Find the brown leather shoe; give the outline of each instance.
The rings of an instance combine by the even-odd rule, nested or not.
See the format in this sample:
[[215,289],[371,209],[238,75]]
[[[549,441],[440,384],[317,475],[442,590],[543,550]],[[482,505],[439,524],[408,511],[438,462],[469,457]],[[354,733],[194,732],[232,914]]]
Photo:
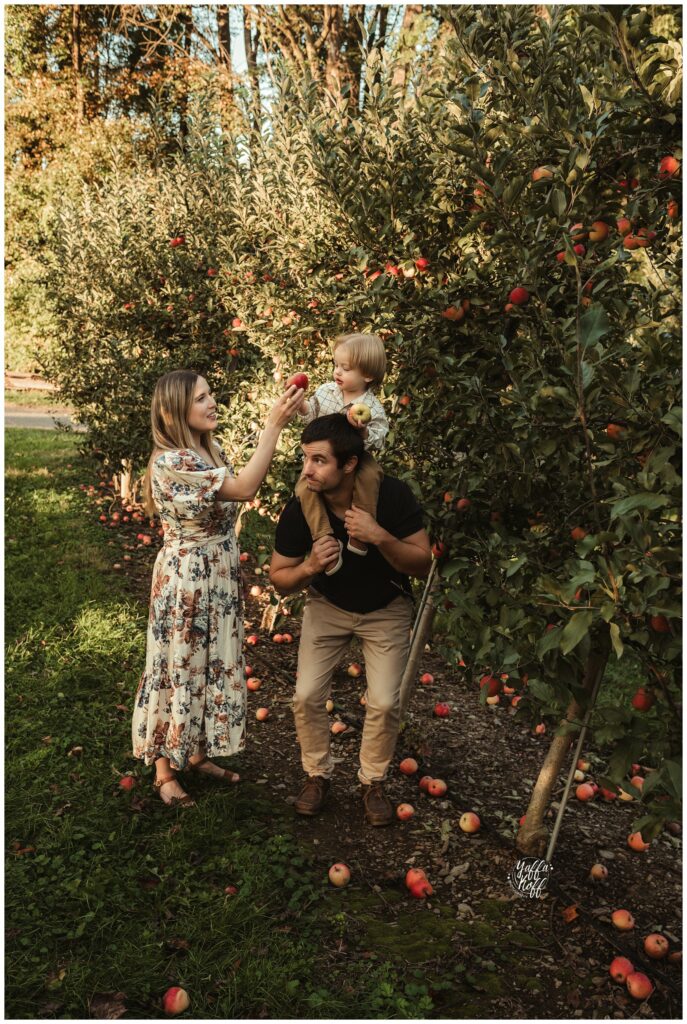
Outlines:
[[317,776],[307,778],[307,779],[293,806],[296,812],[302,815],[314,816],[321,811],[329,792],[330,786],[330,780]]
[[375,826],[383,826],[393,823],[393,811],[391,803],[385,793],[381,782],[375,782],[370,785],[363,785],[363,801],[365,809],[365,818],[368,824]]

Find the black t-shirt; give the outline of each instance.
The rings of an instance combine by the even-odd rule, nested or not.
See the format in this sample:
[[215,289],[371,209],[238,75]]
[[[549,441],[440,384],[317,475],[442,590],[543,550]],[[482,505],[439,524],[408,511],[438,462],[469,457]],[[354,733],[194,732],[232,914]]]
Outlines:
[[[402,593],[412,596],[409,577],[395,570],[374,545],[370,544],[366,556],[357,555],[347,550],[348,535],[343,521],[332,514],[325,502],[325,507],[336,538],[343,542],[343,566],[331,577],[322,572],[313,578],[310,585],[335,605],[347,611],[363,614],[383,608]],[[381,482],[376,519],[380,526],[400,540],[423,529],[422,510],[408,485],[397,479],[385,476]],[[298,499],[293,497],[282,511],[276,530],[275,551],[287,558],[305,557],[312,547],[312,537]]]

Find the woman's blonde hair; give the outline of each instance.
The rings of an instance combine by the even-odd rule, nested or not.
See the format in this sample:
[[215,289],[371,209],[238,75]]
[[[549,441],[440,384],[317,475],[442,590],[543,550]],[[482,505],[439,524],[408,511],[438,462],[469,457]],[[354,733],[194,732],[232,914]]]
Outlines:
[[386,372],[387,362],[383,342],[379,336],[372,334],[351,333],[337,336],[333,341],[332,353],[340,348],[344,348],[350,360],[351,367],[359,370],[363,376],[373,378],[369,387],[374,388],[379,386],[383,380]]
[[[148,515],[153,516],[156,511],[152,495],[152,465],[162,451],[185,449],[194,450],[195,443],[187,421],[192,405],[199,374],[190,370],[175,370],[164,375],[156,382],[151,405],[151,424],[153,443],[153,451],[150,457],[144,479],[143,491],[144,505]],[[214,443],[211,430],[201,433],[201,444],[210,455],[214,465],[222,465]]]

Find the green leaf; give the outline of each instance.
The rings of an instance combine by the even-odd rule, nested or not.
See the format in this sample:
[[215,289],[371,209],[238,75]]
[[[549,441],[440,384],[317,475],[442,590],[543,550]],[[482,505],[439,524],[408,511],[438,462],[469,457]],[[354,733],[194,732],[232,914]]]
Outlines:
[[620,629],[617,623],[611,622],[609,627],[611,640],[615,652],[618,659],[622,657],[624,649],[620,633]]
[[607,313],[603,307],[599,305],[594,305],[580,318],[580,333],[582,346],[586,348],[594,344],[610,330],[610,324]]
[[628,496],[616,502],[611,509],[611,520],[628,514],[639,509],[656,509],[664,506],[670,504],[670,500],[667,496],[650,492],[641,492],[636,494]]
[[550,199],[550,204],[557,218],[561,218],[565,212],[567,205],[565,195],[560,189],[553,189]]
[[569,654],[581,641],[587,634],[593,619],[593,612],[590,610],[585,610],[574,614],[565,627],[561,639],[561,650],[564,655]]
[[671,787],[679,801],[682,797],[682,765],[674,761],[665,761],[663,767],[667,773]]
[[681,407],[674,407],[662,417],[661,422],[669,426],[678,436],[682,437],[682,413],[683,411]]

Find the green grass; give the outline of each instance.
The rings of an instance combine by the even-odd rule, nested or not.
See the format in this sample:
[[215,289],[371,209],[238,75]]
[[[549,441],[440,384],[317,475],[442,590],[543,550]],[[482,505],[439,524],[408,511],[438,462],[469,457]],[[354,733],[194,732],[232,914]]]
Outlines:
[[[78,459],[76,438],[52,432],[12,430],[6,431],[6,851],[6,1008],[9,1018],[86,1018],[92,994],[124,991],[129,1016],[159,1018],[161,995],[169,985],[181,984],[193,997],[187,1016],[202,1018],[270,1017],[274,1018],[423,1017],[433,1009],[423,974],[379,957],[353,963],[335,952],[349,922],[338,899],[292,835],[291,813],[268,802],[257,785],[227,791],[197,781],[202,796],[196,810],[171,812],[153,798],[136,809],[141,796],[149,796],[149,772],[130,756],[130,708],[144,657],[146,609],[126,592],[124,581],[110,572],[111,551],[77,484],[98,476]],[[134,772],[139,784],[132,797],[117,787],[122,772]],[[239,887],[235,897],[223,894],[228,883]]]
[[36,389],[22,390],[6,389],[4,395],[5,405],[10,407],[17,406],[48,410],[54,408],[65,408],[69,405],[61,399],[59,394],[54,392],[48,392]]

